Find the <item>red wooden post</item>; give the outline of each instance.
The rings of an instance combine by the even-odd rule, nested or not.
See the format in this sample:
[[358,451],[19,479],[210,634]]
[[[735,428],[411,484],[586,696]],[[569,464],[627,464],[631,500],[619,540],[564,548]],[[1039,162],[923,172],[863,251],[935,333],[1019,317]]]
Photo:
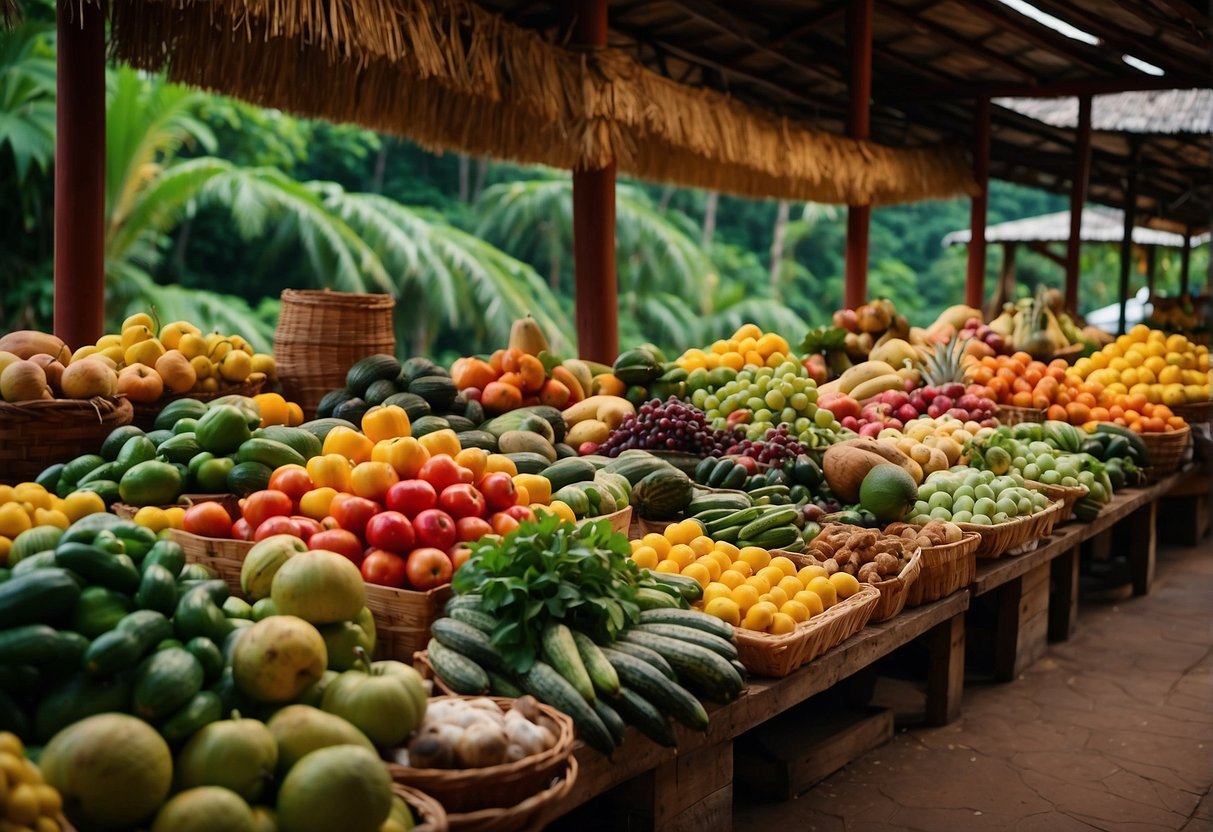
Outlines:
[[[873,0],[851,0],[847,5],[847,36],[850,55],[848,133],[853,138],[862,140],[869,138],[871,82]],[[848,206],[845,267],[844,306],[854,308],[866,302],[867,294],[869,232],[871,205]]]
[[105,32],[103,11],[92,4],[60,0],[57,16],[57,88],[54,205],[54,332],[73,349],[96,341],[103,333],[104,312],[105,110]]
[[990,133],[990,98],[983,96],[976,101],[974,133],[974,174],[980,193],[971,200],[971,232],[968,253],[966,285],[966,305],[980,310],[983,306],[986,259],[986,243],[985,236],[987,223]]
[[[573,170],[573,204],[576,324],[580,357],[608,364],[618,355],[618,308],[615,240],[615,165],[614,161],[605,168],[587,171]],[[608,26],[607,0],[580,0],[572,32],[572,42],[580,46],[606,46]]]
[[1075,147],[1075,165],[1070,200],[1070,235],[1067,247],[1065,289],[1065,307],[1072,315],[1077,312],[1081,243],[1081,227],[1083,204],[1086,197],[1090,165],[1091,115],[1091,95],[1084,95],[1079,98],[1079,108]]

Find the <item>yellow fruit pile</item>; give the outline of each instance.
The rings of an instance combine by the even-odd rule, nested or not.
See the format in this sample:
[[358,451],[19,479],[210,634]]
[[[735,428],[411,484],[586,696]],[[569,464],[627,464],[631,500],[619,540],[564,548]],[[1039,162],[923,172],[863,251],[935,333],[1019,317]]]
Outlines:
[[758,547],[738,547],[726,541],[714,541],[704,535],[697,521],[686,520],[666,526],[663,533],[651,533],[631,542],[631,558],[639,567],[692,577],[704,588],[703,611],[735,626],[776,635],[792,632],[797,626],[860,590],[859,583],[852,575],[840,572],[831,577],[823,566],[806,566],[799,569],[791,559]]
[[1078,379],[1103,385],[1105,394],[1110,396],[1125,395],[1142,395],[1149,403],[1173,406],[1210,400],[1211,378],[1208,347],[1192,343],[1182,334],[1168,334],[1139,324],[1094,354],[1076,361],[1070,375]]
[[261,418],[260,428],[275,425],[299,426],[304,421],[301,406],[294,402],[288,401],[279,393],[271,392],[256,395],[252,397],[258,407]]
[[166,529],[182,530],[185,510],[184,506],[172,506],[165,508],[154,506],[144,506],[139,509],[131,519],[135,523],[145,527],[157,534]]
[[101,496],[91,491],[78,491],[63,499],[49,492],[39,483],[27,482],[14,486],[0,485],[0,562],[7,558],[13,539],[26,530],[39,526],[52,526],[65,529],[73,522],[87,515],[107,511]]
[[62,797],[56,789],[45,783],[38,767],[25,758],[25,750],[19,738],[8,732],[0,732],[0,805],[4,806],[0,814],[0,827],[7,829],[33,830],[33,832],[59,832],[61,827],[58,819],[62,811]]
[[790,354],[790,346],[785,339],[775,333],[763,333],[755,324],[749,323],[739,328],[729,340],[716,340],[708,350],[694,349],[687,350],[676,360],[676,364],[689,372],[702,368],[709,370],[724,366],[738,371],[747,365],[775,368],[785,362]]

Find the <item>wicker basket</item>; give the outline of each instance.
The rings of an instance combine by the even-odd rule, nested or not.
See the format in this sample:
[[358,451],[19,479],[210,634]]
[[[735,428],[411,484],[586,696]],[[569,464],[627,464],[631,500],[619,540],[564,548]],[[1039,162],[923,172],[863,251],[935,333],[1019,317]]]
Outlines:
[[[386,764],[393,781],[422,791],[438,800],[449,813],[470,812],[511,806],[522,798],[542,792],[563,769],[573,750],[575,735],[572,718],[552,707],[540,702],[539,710],[558,725],[559,733],[553,746],[545,751],[514,762],[481,768],[455,769],[418,768],[390,762]],[[501,697],[490,697],[504,710],[509,711],[515,700]],[[461,699],[477,699],[482,697],[453,697]]]
[[880,601],[881,592],[871,584],[862,584],[859,592],[800,625],[793,632],[782,635],[772,635],[736,628],[735,634],[740,660],[748,670],[757,675],[772,677],[783,677],[859,632],[867,624]]
[[1084,486],[1070,486],[1052,485],[1034,481],[1025,481],[1025,486],[1043,493],[1052,501],[1061,500],[1063,504],[1059,522],[1063,522],[1071,518],[1074,506],[1078,500],[1087,495],[1088,489]]
[[0,443],[0,483],[16,484],[33,480],[47,467],[87,453],[95,453],[112,430],[130,423],[133,415],[132,404],[125,398],[98,398],[88,400],[52,399],[13,403],[0,401],[0,434],[4,441]]
[[571,790],[577,778],[578,766],[576,757],[569,755],[562,772],[554,776],[552,784],[544,790],[509,808],[491,808],[463,814],[447,814],[450,832],[520,832],[524,830],[541,830],[562,814],[561,802]]
[[980,559],[995,559],[1030,542],[1036,542],[1050,535],[1054,526],[1063,519],[1061,514],[1064,503],[1060,499],[1054,501],[1048,508],[1028,516],[1017,518],[1006,523],[991,525],[982,525],[967,523],[956,523],[965,533],[975,532],[982,537],[976,552],[976,557]]
[[975,578],[976,566],[976,553],[982,539],[978,533],[967,533],[961,540],[955,543],[921,549],[919,553],[920,571],[917,579],[909,586],[905,602],[906,606],[914,607],[941,599],[971,584]]
[[910,560],[897,576],[883,581],[870,583],[880,591],[880,599],[870,618],[871,624],[888,620],[899,614],[905,606],[910,588],[917,582],[921,571],[921,550],[917,550]]
[[1033,408],[1027,408],[1004,405],[999,405],[996,410],[995,417],[1001,424],[1010,426],[1026,422],[1044,423],[1047,411]]
[[451,596],[451,585],[448,583],[427,591],[407,590],[367,583],[366,588],[366,603],[373,615],[376,628],[375,658],[390,659],[411,663],[416,652],[424,649],[429,641],[431,624],[442,615],[443,606]]
[[244,558],[254,544],[250,541],[204,537],[180,530],[170,530],[170,539],[178,543],[184,551],[187,563],[198,563],[216,572],[218,577],[225,581],[233,593],[242,593],[240,579]]
[[395,302],[389,295],[287,289],[281,293],[282,306],[274,340],[274,352],[285,398],[299,403],[307,417],[312,417],[321,398],[329,390],[344,386],[348,368],[361,358],[378,353],[395,355],[395,340],[392,313]]
[[419,790],[395,782],[392,787],[393,794],[401,798],[407,805],[414,819],[414,824],[412,828],[415,832],[446,832],[449,828],[446,812],[441,803],[430,796]]
[[1162,433],[1143,433],[1139,435],[1146,446],[1149,463],[1149,471],[1152,479],[1158,479],[1175,471],[1183,458],[1191,437],[1191,428],[1186,425],[1178,430]]
[[628,534],[632,525],[632,516],[633,512],[631,506],[626,506],[613,513],[597,517],[584,518],[578,522],[578,525],[604,520],[609,521],[613,530],[618,533]]
[[146,431],[152,430],[155,421],[165,407],[175,400],[189,398],[204,402],[231,395],[251,397],[260,393],[265,385],[265,377],[259,373],[243,382],[208,393],[193,391],[180,394],[164,396],[152,404],[139,404],[135,406],[132,423]]
[[1170,408],[1174,414],[1181,417],[1190,425],[1194,425],[1213,421],[1213,401],[1207,401],[1173,406]]

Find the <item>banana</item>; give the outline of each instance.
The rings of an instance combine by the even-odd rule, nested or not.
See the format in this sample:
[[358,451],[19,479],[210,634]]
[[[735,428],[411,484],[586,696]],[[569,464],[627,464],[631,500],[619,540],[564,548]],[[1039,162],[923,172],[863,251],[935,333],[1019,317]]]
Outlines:
[[883,361],[874,361],[870,360],[856,365],[845,371],[838,380],[840,391],[853,395],[852,391],[858,386],[881,376],[896,373],[895,368]]
[[858,401],[863,401],[878,395],[887,390],[904,388],[904,379],[894,371],[860,382],[849,391],[849,395]]

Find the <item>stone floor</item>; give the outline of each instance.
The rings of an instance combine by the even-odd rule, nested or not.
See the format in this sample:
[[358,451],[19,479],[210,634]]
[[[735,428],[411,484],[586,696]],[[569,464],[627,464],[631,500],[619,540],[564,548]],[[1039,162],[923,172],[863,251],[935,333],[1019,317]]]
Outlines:
[[963,718],[946,728],[898,730],[894,738],[791,802],[750,806],[735,794],[735,830],[771,829],[804,832],[937,832],[995,830],[1030,832],[1196,830],[1213,832],[1213,543],[1207,540],[1197,548],[1160,547],[1156,583],[1148,598],[1086,601],[1080,612],[1077,633],[1066,643],[1051,646],[1048,654],[1013,683],[966,687]]

